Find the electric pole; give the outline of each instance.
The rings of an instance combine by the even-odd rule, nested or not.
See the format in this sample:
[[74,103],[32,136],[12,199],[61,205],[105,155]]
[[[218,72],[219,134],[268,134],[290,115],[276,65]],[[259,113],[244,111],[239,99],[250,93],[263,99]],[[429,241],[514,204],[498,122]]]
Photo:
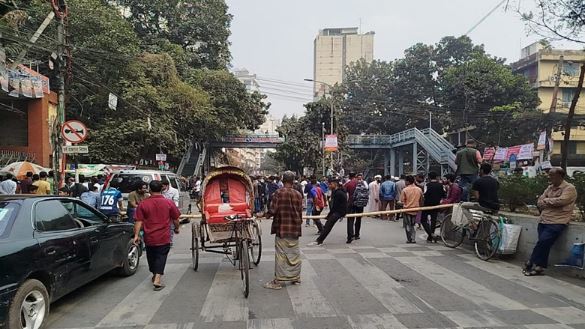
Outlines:
[[574,117],[576,107],[583,89],[583,85],[585,77],[585,63],[581,65],[579,78],[577,87],[569,109],[569,111],[566,122],[565,127],[564,137],[561,150],[561,167],[566,171],[568,159],[568,146],[573,117]]
[[66,67],[67,63],[66,58],[66,43],[65,20],[67,13],[67,6],[65,0],[59,0],[57,6],[52,6],[58,19],[57,35],[58,47],[57,62],[58,60],[58,98],[57,115],[55,125],[53,132],[56,136],[54,136],[53,155],[53,164],[54,174],[53,178],[54,182],[53,186],[55,194],[58,194],[58,190],[61,185],[65,168],[65,159],[62,150],[63,139],[61,135],[61,127],[65,121],[65,83]]
[[556,110],[559,90],[564,63],[564,55],[560,55],[557,70],[555,77],[555,84],[553,92],[553,95],[548,117],[546,131],[545,147],[544,158],[545,161],[550,159],[552,152],[549,141],[552,135],[552,122],[553,118],[552,117]]

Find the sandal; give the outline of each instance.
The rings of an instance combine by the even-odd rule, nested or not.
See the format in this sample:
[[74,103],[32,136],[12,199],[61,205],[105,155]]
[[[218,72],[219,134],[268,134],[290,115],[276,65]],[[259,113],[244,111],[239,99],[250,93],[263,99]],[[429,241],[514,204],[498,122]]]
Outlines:
[[158,285],[154,284],[154,286],[153,290],[155,291],[159,291],[165,288],[165,285],[164,284],[160,284]]
[[265,283],[263,287],[269,289],[278,290],[282,289],[282,286],[274,280]]
[[542,269],[523,269],[523,271],[522,271],[525,276],[537,276],[544,275],[544,270]]

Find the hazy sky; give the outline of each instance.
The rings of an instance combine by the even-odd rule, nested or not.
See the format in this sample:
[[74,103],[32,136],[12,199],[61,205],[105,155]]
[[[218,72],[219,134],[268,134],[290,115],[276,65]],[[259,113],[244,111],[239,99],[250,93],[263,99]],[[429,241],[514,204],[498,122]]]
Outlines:
[[[402,57],[404,49],[418,42],[432,44],[447,35],[459,36],[465,33],[502,0],[262,0],[227,0],[233,18],[231,42],[232,64],[234,68],[245,68],[259,76],[263,92],[267,93],[272,104],[270,112],[279,118],[286,114],[302,114],[304,110],[302,105],[312,98],[311,83],[303,82],[303,78],[313,78],[313,41],[319,29],[331,27],[359,27],[361,22],[361,32],[375,31],[374,59],[391,60]],[[484,44],[488,53],[505,58],[510,62],[518,60],[521,48],[539,39],[536,35],[528,35],[524,24],[516,13],[519,7],[527,8],[534,0],[511,0],[506,11],[504,4],[469,35],[475,43]]]

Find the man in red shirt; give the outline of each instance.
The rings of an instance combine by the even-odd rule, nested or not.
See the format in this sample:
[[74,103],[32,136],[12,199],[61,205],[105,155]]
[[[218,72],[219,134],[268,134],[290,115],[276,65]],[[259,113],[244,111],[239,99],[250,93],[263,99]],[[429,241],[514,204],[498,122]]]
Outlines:
[[171,224],[174,223],[174,233],[179,234],[179,223],[180,211],[172,200],[166,199],[161,193],[163,185],[161,181],[154,180],[150,182],[149,186],[151,194],[150,198],[146,199],[139,204],[135,214],[134,241],[137,244],[140,240],[139,232],[143,229],[146,248],[147,259],[150,271],[153,275],[152,280],[155,292],[165,288],[161,282],[161,278],[163,274],[171,244],[171,233],[170,235]]

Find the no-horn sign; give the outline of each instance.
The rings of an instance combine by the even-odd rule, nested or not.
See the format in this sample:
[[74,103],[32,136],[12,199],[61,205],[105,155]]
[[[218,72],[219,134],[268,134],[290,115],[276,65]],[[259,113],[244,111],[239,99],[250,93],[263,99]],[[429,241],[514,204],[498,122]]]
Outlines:
[[84,141],[87,137],[88,133],[87,128],[82,122],[75,120],[71,120],[65,122],[62,126],[61,132],[64,139],[69,142],[74,143],[80,143]]

